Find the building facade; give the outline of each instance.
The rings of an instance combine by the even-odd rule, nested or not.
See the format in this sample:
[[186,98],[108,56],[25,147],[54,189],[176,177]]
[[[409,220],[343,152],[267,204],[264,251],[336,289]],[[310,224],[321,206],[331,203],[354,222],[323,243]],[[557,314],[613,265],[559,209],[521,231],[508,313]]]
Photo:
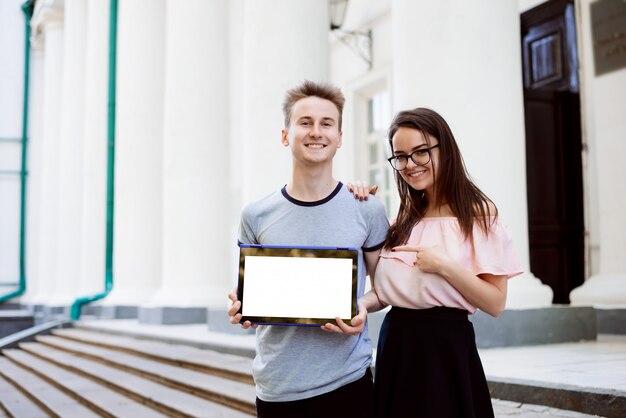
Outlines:
[[[386,129],[395,111],[421,106],[433,108],[449,120],[471,175],[496,204],[515,240],[526,274],[511,280],[507,309],[541,308],[564,303],[607,309],[626,310],[626,220],[621,212],[626,206],[621,180],[625,178],[626,130],[626,27],[622,2],[610,0],[543,1],[521,0],[458,1],[354,0],[343,2],[320,0],[182,0],[36,0],[30,17],[22,12],[22,0],[4,0],[0,8],[0,292],[13,293],[22,274],[26,288],[11,300],[49,313],[64,312],[80,297],[98,294],[103,297],[92,303],[103,318],[138,317],[141,323],[208,322],[216,331],[225,323],[226,295],[237,282],[237,226],[243,205],[286,184],[291,175],[290,152],[280,145],[282,94],[303,79],[330,81],[341,87],[347,97],[344,113],[344,145],[336,157],[335,177],[344,181],[363,179],[381,186],[378,194],[392,219],[398,209],[392,170],[387,164]],[[560,170],[544,171],[543,156],[549,154],[542,128],[530,138],[531,90],[575,91],[579,140],[565,147],[573,157],[577,180]],[[564,197],[555,202],[555,218],[562,219],[576,207],[581,216],[579,253],[571,253],[536,240],[535,225],[541,238],[548,235],[530,201],[539,198],[540,215],[552,208],[541,194],[569,196],[572,183],[581,191],[572,204]],[[533,38],[548,18],[566,22],[564,31]],[[576,63],[560,61],[561,46],[568,44]],[[549,77],[575,77],[565,90]],[[574,257],[582,268],[576,275],[563,266]],[[24,200],[20,196],[20,171],[27,173]],[[26,24],[30,28],[29,62],[25,59]],[[25,166],[20,165],[23,144],[28,154]],[[535,85],[526,78],[525,67],[535,75]],[[557,244],[569,241],[568,235],[558,235]]]

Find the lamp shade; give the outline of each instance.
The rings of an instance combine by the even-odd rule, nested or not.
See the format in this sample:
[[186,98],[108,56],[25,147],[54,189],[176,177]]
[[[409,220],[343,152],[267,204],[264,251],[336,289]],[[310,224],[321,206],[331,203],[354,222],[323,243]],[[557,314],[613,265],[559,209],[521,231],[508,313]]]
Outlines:
[[333,30],[339,29],[343,25],[348,4],[348,0],[329,0],[330,29]]

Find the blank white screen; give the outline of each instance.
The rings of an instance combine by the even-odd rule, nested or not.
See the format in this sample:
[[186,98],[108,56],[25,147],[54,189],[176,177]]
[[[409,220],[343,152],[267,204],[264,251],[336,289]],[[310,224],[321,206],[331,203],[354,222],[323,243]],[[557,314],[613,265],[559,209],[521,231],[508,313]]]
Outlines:
[[351,318],[352,294],[352,259],[325,258],[246,256],[242,314],[248,316],[303,318]]

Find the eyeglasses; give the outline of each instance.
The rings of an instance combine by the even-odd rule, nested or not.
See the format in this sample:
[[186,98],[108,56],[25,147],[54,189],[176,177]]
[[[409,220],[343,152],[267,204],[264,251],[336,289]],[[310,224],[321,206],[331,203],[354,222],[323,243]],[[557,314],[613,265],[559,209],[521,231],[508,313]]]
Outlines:
[[408,155],[399,155],[391,157],[388,160],[393,169],[397,171],[402,171],[407,167],[409,158],[412,160],[415,165],[420,166],[426,165],[430,162],[431,158],[431,150],[439,146],[439,144],[432,145],[433,146],[416,150]]

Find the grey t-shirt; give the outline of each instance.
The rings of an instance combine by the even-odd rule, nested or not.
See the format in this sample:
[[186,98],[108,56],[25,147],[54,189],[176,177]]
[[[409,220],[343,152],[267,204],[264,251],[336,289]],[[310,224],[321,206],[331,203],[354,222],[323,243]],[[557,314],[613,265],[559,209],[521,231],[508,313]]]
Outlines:
[[[382,247],[389,225],[383,206],[378,200],[370,196],[367,201],[359,202],[340,182],[334,191],[325,199],[315,202],[301,202],[289,196],[284,188],[246,206],[243,211],[239,232],[239,241],[247,244],[329,246],[354,247],[359,249],[358,284],[358,297],[363,296],[366,276],[363,251],[373,251]],[[371,342],[366,329],[358,336],[349,336],[323,331],[317,327],[283,326],[259,326],[256,331],[256,356],[253,363],[253,373],[256,385],[257,396],[262,400],[272,402],[284,402],[308,398],[329,392],[361,378],[371,363]]]

